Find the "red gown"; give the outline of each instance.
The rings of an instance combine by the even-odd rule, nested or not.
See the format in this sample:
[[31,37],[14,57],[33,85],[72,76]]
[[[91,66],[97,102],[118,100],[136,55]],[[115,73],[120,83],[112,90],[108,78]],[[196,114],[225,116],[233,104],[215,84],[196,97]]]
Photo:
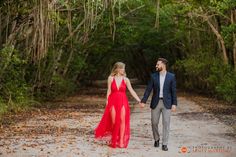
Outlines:
[[[115,80],[113,77],[113,80],[111,84],[111,92],[109,96],[108,97],[108,102],[105,108],[105,110],[100,122],[95,130],[95,138],[99,139],[100,138],[108,137],[109,143],[110,146],[114,148],[119,147],[120,147],[120,137],[121,117],[121,110],[124,105],[125,111],[125,123],[124,140],[123,138],[124,144],[124,148],[128,147],[128,143],[130,138],[130,110],[128,100],[126,94],[126,84],[123,78],[119,88],[118,88]],[[114,106],[115,112],[116,112],[115,121],[114,125],[112,124],[111,113],[112,106]]]

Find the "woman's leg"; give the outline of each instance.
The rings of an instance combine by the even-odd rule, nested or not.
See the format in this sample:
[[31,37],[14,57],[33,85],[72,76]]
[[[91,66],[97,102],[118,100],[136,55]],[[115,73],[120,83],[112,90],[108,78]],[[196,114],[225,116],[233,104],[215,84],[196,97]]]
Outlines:
[[116,112],[114,106],[112,106],[111,109],[111,114],[112,124],[112,128],[114,126],[115,122]]
[[113,134],[115,133],[115,134],[117,133],[113,132],[117,130],[114,130],[116,117],[116,111],[114,106],[112,106],[110,111],[111,115],[112,124],[110,125],[112,125],[111,128],[112,134],[111,145],[109,146],[114,147],[116,147],[116,140],[117,138],[116,139],[117,135],[114,136]]
[[126,113],[124,105],[121,110],[121,119],[120,134],[120,147],[124,147],[124,140],[125,126],[125,115]]

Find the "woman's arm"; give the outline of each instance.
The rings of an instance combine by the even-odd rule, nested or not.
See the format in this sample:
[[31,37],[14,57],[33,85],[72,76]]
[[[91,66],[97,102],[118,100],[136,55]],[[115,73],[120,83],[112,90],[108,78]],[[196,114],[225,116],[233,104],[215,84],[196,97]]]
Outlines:
[[141,101],[137,94],[136,93],[133,89],[129,79],[127,77],[126,80],[126,84],[128,89],[131,94],[136,100],[136,101],[140,102]]
[[107,105],[108,101],[108,98],[111,92],[111,83],[113,78],[111,77],[113,76],[109,76],[108,78],[107,85],[108,85],[107,90],[106,103]]

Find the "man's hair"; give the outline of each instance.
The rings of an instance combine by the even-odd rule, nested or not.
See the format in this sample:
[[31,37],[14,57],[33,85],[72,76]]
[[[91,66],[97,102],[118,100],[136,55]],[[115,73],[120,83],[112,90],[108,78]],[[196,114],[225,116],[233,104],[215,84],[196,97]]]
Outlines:
[[158,58],[158,61],[160,61],[166,65],[168,64],[168,60],[164,58]]

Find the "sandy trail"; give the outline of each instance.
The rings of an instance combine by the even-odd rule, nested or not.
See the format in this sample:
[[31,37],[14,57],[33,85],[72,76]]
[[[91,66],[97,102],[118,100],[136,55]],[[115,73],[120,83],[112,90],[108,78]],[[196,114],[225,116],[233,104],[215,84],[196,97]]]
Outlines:
[[[40,111],[33,113],[31,117],[16,123],[5,128],[1,128],[0,139],[0,157],[44,157],[48,156],[57,157],[103,157],[107,156],[122,157],[147,157],[152,156],[171,157],[175,156],[218,157],[231,157],[236,156],[236,141],[235,137],[229,135],[233,135],[233,129],[223,123],[217,118],[213,114],[205,112],[203,108],[199,105],[185,97],[178,97],[179,105],[176,112],[172,113],[171,122],[171,126],[169,142],[169,152],[164,152],[160,148],[154,148],[152,135],[149,104],[144,109],[140,109],[138,105],[133,105],[134,102],[130,101],[131,107],[131,137],[129,145],[127,149],[112,149],[107,146],[105,142],[94,140],[93,131],[102,116],[103,110],[102,104],[105,102],[104,95],[95,95],[77,96],[71,97],[59,103],[55,103],[53,109],[40,109]],[[145,87],[141,86],[135,89],[140,97],[142,95]],[[160,118],[160,132],[162,136],[162,124]]]

